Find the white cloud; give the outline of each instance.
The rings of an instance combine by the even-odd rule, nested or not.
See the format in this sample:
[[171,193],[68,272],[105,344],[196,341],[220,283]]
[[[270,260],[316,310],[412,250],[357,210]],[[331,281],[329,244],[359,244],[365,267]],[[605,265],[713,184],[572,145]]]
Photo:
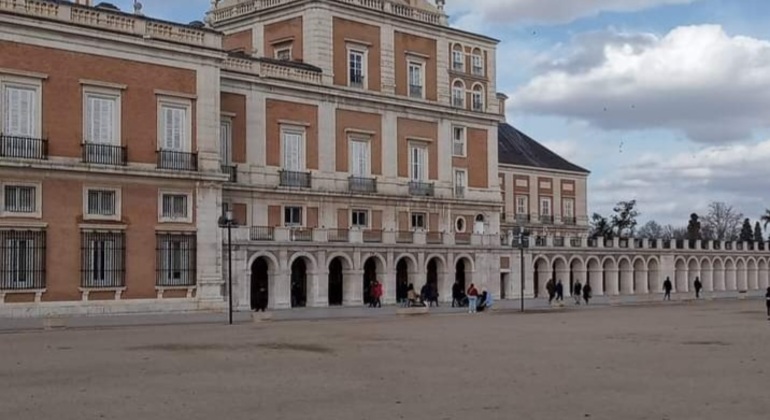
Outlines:
[[563,23],[568,23],[578,19],[597,15],[601,12],[634,12],[664,5],[685,4],[691,3],[698,0],[453,0],[449,0],[447,3],[448,13],[460,15],[457,25],[464,28],[478,28],[479,22],[556,24]]
[[676,28],[663,37],[647,34],[622,34],[607,32],[587,34],[576,38],[571,45],[556,48],[547,62],[540,65],[541,73],[511,95],[510,105],[515,111],[580,119],[602,129],[632,130],[658,128],[681,131],[694,141],[705,143],[727,142],[747,139],[755,129],[770,126],[766,111],[770,106],[770,42],[742,36],[728,36],[718,24]]
[[723,201],[734,205],[754,221],[770,206],[770,199],[761,193],[767,188],[767,180],[770,176],[770,140],[750,145],[741,144],[708,147],[694,153],[681,153],[670,156],[660,152],[647,154],[636,163],[623,167],[595,181],[590,196],[592,210],[602,213],[608,213],[616,201],[637,198],[644,220],[655,219],[662,223],[685,224],[689,214],[693,212],[703,213],[710,201]]

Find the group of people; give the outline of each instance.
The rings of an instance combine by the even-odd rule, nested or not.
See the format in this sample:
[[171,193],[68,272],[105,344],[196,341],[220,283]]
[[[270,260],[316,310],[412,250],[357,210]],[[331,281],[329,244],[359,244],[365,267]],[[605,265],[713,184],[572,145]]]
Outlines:
[[480,294],[473,283],[468,287],[467,291],[463,290],[463,286],[456,280],[452,287],[452,307],[469,307],[468,313],[480,312],[492,306],[493,302],[492,295],[484,288]]
[[381,300],[383,293],[383,288],[381,283],[377,280],[373,280],[370,285],[369,290],[369,301],[368,306],[371,308],[381,308],[382,304],[381,305]]
[[[671,300],[671,293],[673,289],[673,285],[670,279],[670,277],[666,277],[666,280],[663,282],[664,300]],[[697,275],[693,283],[693,287],[696,295],[696,299],[700,299],[700,295],[703,288],[703,285],[698,276]]]
[[425,283],[420,290],[418,295],[415,289],[414,285],[410,283],[407,287],[407,295],[403,305],[406,307],[413,306],[423,306],[427,307],[434,306],[438,307],[439,305],[438,301],[439,297],[437,286],[435,283]]
[[[573,285],[572,294],[575,304],[580,305],[581,303],[581,297],[584,301],[587,306],[592,296],[592,288],[588,282],[584,285],[577,281]],[[554,282],[553,278],[546,283],[546,289],[549,299],[548,301],[551,305],[554,301],[559,302],[563,302],[564,298],[564,287],[561,280]]]

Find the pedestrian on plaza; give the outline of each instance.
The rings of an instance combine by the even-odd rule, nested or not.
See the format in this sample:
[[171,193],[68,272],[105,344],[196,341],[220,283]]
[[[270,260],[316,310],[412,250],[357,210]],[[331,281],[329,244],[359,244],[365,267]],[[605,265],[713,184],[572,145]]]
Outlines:
[[373,280],[369,282],[368,289],[368,307],[371,308],[375,307],[375,296],[374,298],[375,292],[375,288],[376,280]]
[[592,294],[592,289],[589,282],[587,282],[583,287],[583,298],[587,306],[589,303],[590,298],[592,297],[591,292]]
[[[403,307],[418,306],[420,303],[420,296],[416,292],[414,288],[413,284],[409,283],[407,290],[407,297]],[[424,306],[428,306],[426,305],[423,303]]]
[[559,302],[563,302],[564,294],[564,288],[562,283],[559,279],[556,285],[556,301]]
[[428,306],[430,292],[428,282],[421,287],[419,298],[420,297],[421,302],[427,306]]
[[698,277],[696,275],[696,278],[694,282],[694,287],[696,294],[696,299],[699,299],[700,297],[700,293],[702,289],[702,284]]
[[260,311],[265,312],[268,305],[268,299],[266,287],[264,285],[260,285],[259,290],[258,288],[256,303],[255,308],[256,312]]
[[468,308],[469,306],[468,313],[476,313],[477,309],[477,300],[479,293],[474,284],[471,283],[467,291],[468,303]]
[[459,307],[463,307],[465,303],[465,295],[459,282],[455,281],[452,287],[452,307],[455,307],[456,304],[458,308]]
[[381,299],[383,292],[382,284],[379,281],[375,280],[374,283],[372,297],[373,303],[373,307],[380,308],[381,308]]
[[768,319],[770,320],[770,287],[768,287],[767,290],[765,297],[766,299],[766,303]]
[[549,305],[551,304],[555,297],[556,293],[556,286],[553,280],[554,279],[549,279],[549,280],[546,285],[546,289],[549,297]]
[[671,296],[672,284],[669,277],[667,277],[663,284],[664,292],[665,292],[664,296],[664,300],[671,300]]
[[581,296],[583,287],[581,283],[577,280],[574,285],[574,290],[573,296],[574,300],[577,305],[580,305]]
[[428,302],[430,306],[436,305],[434,306],[438,307],[439,306],[438,299],[439,295],[436,283],[430,283],[428,289]]

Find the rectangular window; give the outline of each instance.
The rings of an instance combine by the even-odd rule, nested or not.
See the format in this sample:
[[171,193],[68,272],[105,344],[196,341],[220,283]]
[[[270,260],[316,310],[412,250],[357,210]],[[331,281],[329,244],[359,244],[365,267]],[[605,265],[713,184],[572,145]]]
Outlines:
[[414,229],[425,229],[426,227],[426,214],[424,213],[412,213],[411,216],[411,228]]
[[41,289],[45,288],[45,231],[2,230],[0,236],[0,290],[20,290]]
[[357,50],[349,50],[349,86],[361,88],[364,88],[365,66],[365,53]]
[[109,217],[117,215],[117,193],[115,190],[97,189],[89,189],[87,192],[87,205],[86,207],[88,216],[105,216]]
[[472,73],[477,76],[483,76],[484,74],[483,57],[480,55],[474,54],[472,57]]
[[467,172],[464,170],[454,170],[455,196],[459,198],[464,197],[467,184]]
[[483,91],[478,89],[474,89],[472,93],[472,110],[475,111],[479,112],[483,111],[484,105],[483,95]]
[[161,122],[160,126],[161,134],[161,141],[160,148],[163,150],[181,152],[189,150],[190,146],[189,142],[190,140],[188,123],[189,125],[188,115],[189,107],[181,105],[161,104]]
[[157,254],[157,272],[156,285],[162,287],[187,287],[196,285],[196,247],[197,239],[195,234],[175,233],[159,233],[157,236],[157,244],[156,248]]
[[303,225],[302,207],[292,206],[284,207],[284,226],[289,227],[298,227]]
[[81,233],[82,259],[82,271],[81,286],[85,288],[108,288],[123,287],[125,278],[125,236],[123,232],[97,232],[89,231]]
[[85,142],[90,143],[109,145],[119,145],[119,95],[110,95],[85,92]]
[[543,216],[551,216],[552,214],[552,202],[550,197],[541,197],[540,202],[540,215]]
[[351,212],[352,220],[352,226],[360,228],[368,228],[368,210],[354,210]]
[[426,147],[421,145],[410,145],[410,179],[414,181],[423,182],[427,177],[428,153]]
[[528,196],[516,196],[516,214],[519,215],[525,215],[529,214]]
[[350,170],[351,174],[357,177],[368,177],[370,174],[370,152],[369,141],[360,139],[352,139],[350,142],[349,159],[350,157]]
[[232,121],[228,119],[224,119],[220,121],[220,158],[223,165],[230,165],[232,162]]
[[466,131],[465,127],[454,126],[453,129],[453,156],[466,156]]
[[292,50],[290,46],[286,47],[278,48],[274,50],[275,58],[278,60],[287,61],[291,61],[292,55]]
[[563,201],[564,216],[571,219],[575,217],[575,204],[574,199],[568,198],[564,198]]
[[189,221],[190,216],[189,212],[190,198],[188,194],[181,194],[163,193],[161,201],[161,218],[170,221]]
[[283,170],[299,172],[303,171],[305,166],[304,159],[304,132],[292,130],[282,130],[282,142],[283,164]]
[[453,65],[452,66],[455,71],[461,72],[465,70],[464,57],[464,52],[455,50],[452,54],[452,61]]
[[8,213],[19,213],[28,214],[37,212],[37,194],[36,187],[24,185],[5,185],[4,190],[4,211]]
[[423,79],[423,64],[421,63],[410,61],[408,64],[408,68],[409,96],[413,98],[424,98]]
[[17,84],[2,84],[2,100],[1,105],[2,115],[0,131],[6,136],[17,137],[34,138],[38,137],[38,128],[40,121],[40,115],[38,102],[40,87],[36,85]]

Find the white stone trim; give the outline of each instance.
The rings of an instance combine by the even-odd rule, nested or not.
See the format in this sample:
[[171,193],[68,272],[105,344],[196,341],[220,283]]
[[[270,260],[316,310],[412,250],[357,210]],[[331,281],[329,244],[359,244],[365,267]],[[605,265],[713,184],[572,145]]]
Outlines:
[[91,83],[84,84],[81,79],[83,104],[83,116],[82,123],[83,143],[93,139],[88,139],[88,121],[89,117],[88,108],[88,100],[92,97],[108,99],[115,101],[115,108],[113,112],[114,125],[113,127],[113,142],[108,145],[113,146],[118,146],[122,145],[122,88],[109,87]]
[[78,81],[81,85],[99,88],[103,88],[115,90],[126,90],[128,85],[109,82],[95,80],[81,79]]
[[12,76],[26,78],[31,78],[44,80],[49,78],[48,74],[23,70],[6,68],[0,68],[0,77],[4,75],[7,76]]
[[[9,217],[31,219],[42,219],[43,195],[43,186],[41,181],[29,181],[7,180],[3,180],[0,184],[0,217]],[[31,187],[35,188],[35,212],[27,213],[23,213],[7,211],[5,209],[5,188],[9,186],[18,186]]]
[[[158,194],[158,223],[192,223],[193,219],[194,204],[193,201],[193,194],[192,190],[181,190],[159,189]],[[166,195],[183,195],[187,197],[187,212],[186,217],[180,218],[167,217],[163,215],[163,197]]]
[[[122,220],[122,188],[114,186],[107,186],[95,184],[86,184],[83,188],[83,199],[82,201],[83,221],[118,221]],[[88,213],[88,195],[91,190],[107,191],[111,191],[115,193],[115,215],[93,215]]]
[[42,137],[42,132],[43,96],[42,91],[44,78],[5,74],[0,73],[0,132],[7,131],[3,125],[5,120],[4,100],[6,87],[15,87],[25,89],[34,89],[36,105],[35,111],[34,132],[32,137]]

